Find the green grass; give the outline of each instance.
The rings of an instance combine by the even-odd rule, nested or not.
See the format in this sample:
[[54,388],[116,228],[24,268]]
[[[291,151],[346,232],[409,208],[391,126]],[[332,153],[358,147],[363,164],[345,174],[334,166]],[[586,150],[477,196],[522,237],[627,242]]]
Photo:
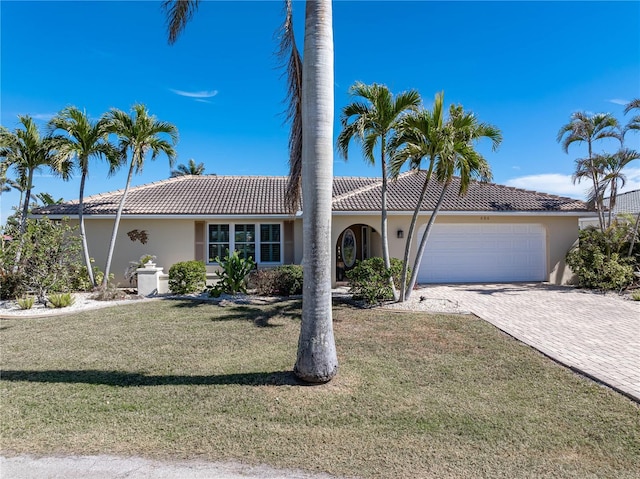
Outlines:
[[629,399],[576,375],[472,316],[410,314],[336,306],[334,314],[340,369],[337,379],[323,386],[299,386],[290,372],[295,361],[300,311],[300,302],[285,302],[269,306],[232,306],[164,300],[46,319],[14,319],[1,321],[0,430],[3,453],[137,455],[152,458],[219,460],[229,459],[350,476],[378,478],[473,478],[640,477],[640,408]]

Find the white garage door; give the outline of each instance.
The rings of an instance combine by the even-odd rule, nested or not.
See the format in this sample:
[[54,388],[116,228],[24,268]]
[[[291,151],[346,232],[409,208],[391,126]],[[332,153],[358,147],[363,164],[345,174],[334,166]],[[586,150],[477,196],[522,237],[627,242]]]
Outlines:
[[[536,224],[436,224],[433,228],[426,247],[419,271],[418,283],[472,282],[546,281],[546,236],[544,226]],[[422,237],[425,227],[421,227],[418,238]]]

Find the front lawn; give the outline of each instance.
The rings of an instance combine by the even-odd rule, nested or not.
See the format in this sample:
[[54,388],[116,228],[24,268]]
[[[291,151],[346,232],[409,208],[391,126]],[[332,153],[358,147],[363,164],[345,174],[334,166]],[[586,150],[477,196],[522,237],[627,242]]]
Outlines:
[[339,377],[325,386],[298,385],[290,372],[295,361],[301,303],[292,301],[266,306],[229,306],[173,300],[162,300],[44,319],[1,320],[0,428],[3,453],[137,455],[151,458],[232,460],[369,478],[568,477],[640,478],[640,407],[628,399],[571,372],[472,316],[433,315],[357,309],[341,304],[334,309],[335,329],[340,365]]

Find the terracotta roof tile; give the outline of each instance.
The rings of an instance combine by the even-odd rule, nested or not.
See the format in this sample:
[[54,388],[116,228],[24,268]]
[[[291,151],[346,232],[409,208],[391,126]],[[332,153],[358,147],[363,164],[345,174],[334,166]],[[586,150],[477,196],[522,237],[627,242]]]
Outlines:
[[[289,214],[285,204],[286,177],[204,175],[200,176],[183,176],[130,188],[122,215],[285,215]],[[458,195],[459,181],[456,177],[446,194],[441,211],[549,211],[588,212],[587,204],[578,200],[488,183],[471,183],[465,198]],[[377,178],[335,177],[333,188],[333,211],[352,211],[357,212],[380,211],[381,180]],[[388,211],[412,211],[424,181],[424,172],[409,172],[388,183]],[[123,190],[85,197],[85,215],[112,215],[116,212]],[[33,214],[76,216],[79,202],[75,201],[36,209]],[[423,204],[423,210],[433,210],[441,191],[441,186],[435,182],[429,188]]]
[[[515,212],[530,211],[565,211],[588,212],[587,204],[579,200],[489,183],[471,182],[466,195],[461,198],[458,193],[460,184],[459,178],[455,178],[446,193],[441,211],[511,211]],[[389,211],[412,211],[419,197],[425,177],[425,171],[403,173],[395,180],[388,181],[388,196],[387,205]],[[353,194],[334,199],[333,207],[334,211],[379,211],[381,202],[381,183]],[[442,185],[432,180],[422,205],[422,210],[429,211],[434,209],[442,190]]]

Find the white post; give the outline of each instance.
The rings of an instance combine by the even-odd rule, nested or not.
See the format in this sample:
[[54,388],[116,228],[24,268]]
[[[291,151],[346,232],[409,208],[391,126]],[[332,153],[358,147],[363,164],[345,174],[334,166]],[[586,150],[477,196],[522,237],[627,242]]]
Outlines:
[[136,270],[137,273],[138,295],[147,297],[156,295],[160,293],[160,277],[163,273],[163,267],[157,267],[152,263],[146,263],[144,267]]

